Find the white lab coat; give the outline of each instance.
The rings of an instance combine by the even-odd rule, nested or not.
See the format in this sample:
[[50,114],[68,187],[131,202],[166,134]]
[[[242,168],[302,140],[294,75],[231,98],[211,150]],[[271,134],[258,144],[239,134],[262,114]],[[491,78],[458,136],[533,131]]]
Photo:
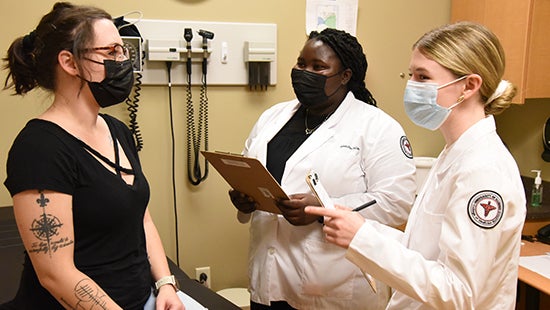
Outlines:
[[399,234],[402,239],[390,240],[388,236],[397,232],[375,222],[367,221],[357,233],[349,246],[347,258],[375,277],[383,281],[396,290],[386,309],[515,309],[518,265],[522,229],[526,212],[526,204],[524,190],[516,163],[497,135],[493,117],[489,116],[468,129],[454,144],[445,148],[432,168],[424,186],[415,202],[404,234]]
[[[327,120],[302,144],[286,163],[281,185],[287,194],[310,193],[304,177],[311,169],[315,170],[334,203],[354,207],[376,198],[377,204],[360,212],[366,217],[391,225],[404,224],[412,205],[416,188],[414,178],[415,168],[411,152],[402,127],[392,118],[381,110],[356,99],[350,92],[332,116]],[[249,268],[251,300],[267,305],[271,301],[284,300],[297,309],[383,309],[389,297],[389,290],[381,282],[379,295],[374,295],[358,268],[344,258],[346,250],[325,242],[321,224],[316,222],[305,226],[292,226],[283,216],[255,210],[252,217]],[[275,105],[262,114],[246,142],[245,155],[257,158],[265,164],[267,155],[267,144],[287,122],[299,107],[299,102],[294,100]]]

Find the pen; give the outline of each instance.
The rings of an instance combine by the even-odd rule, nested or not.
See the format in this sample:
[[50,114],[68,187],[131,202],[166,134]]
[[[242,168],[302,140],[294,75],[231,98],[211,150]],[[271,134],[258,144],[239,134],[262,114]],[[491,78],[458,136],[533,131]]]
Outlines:
[[374,293],[377,293],[377,290],[376,283],[373,277],[369,274],[361,270],[362,273],[365,278],[369,284]]
[[374,200],[367,202],[360,206],[353,209],[354,210],[351,210],[356,212],[364,209],[376,203],[376,200]]

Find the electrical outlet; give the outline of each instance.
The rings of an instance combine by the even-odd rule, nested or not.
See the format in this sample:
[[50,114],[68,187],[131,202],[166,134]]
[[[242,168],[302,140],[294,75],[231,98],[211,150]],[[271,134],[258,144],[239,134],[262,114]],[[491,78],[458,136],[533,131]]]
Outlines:
[[211,288],[211,278],[210,267],[208,266],[206,267],[199,267],[195,268],[196,274],[195,279],[208,288]]

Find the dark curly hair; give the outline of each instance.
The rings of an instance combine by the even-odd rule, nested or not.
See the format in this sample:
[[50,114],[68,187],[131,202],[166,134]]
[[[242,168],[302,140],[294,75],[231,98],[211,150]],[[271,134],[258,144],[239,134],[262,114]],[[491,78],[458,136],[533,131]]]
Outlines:
[[319,40],[331,47],[340,60],[344,69],[350,69],[352,72],[352,76],[347,85],[349,90],[354,94],[356,98],[376,107],[376,101],[369,90],[366,88],[365,79],[368,66],[367,60],[361,45],[354,36],[344,31],[330,28],[327,28],[320,32],[312,31],[309,36],[309,39]]

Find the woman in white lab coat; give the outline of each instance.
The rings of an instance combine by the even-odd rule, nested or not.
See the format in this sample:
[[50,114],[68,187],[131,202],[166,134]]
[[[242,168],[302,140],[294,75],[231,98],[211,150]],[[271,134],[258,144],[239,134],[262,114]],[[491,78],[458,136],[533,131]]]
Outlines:
[[360,212],[361,216],[393,226],[404,223],[410,210],[416,189],[411,148],[401,126],[393,119],[377,107],[374,99],[364,85],[367,63],[361,46],[354,37],[343,31],[328,29],[318,33],[313,31],[300,54],[291,74],[294,90],[298,99],[278,104],[264,112],[258,120],[246,142],[244,155],[257,158],[263,162],[291,199],[280,202],[281,215],[255,210],[255,203],[239,192],[230,191],[231,199],[238,209],[240,222],[248,222],[251,215],[250,265],[249,269],[252,309],[383,309],[389,298],[389,288],[378,282],[378,294],[374,293],[358,268],[345,259],[343,249],[325,242],[319,216],[307,216],[303,210],[306,205],[319,205],[305,182],[306,173],[314,169],[334,202],[350,206],[357,206],[374,199],[378,202],[370,208]]
[[504,54],[497,37],[481,25],[464,22],[445,26],[427,33],[415,43],[410,64],[411,78],[406,87],[404,99],[405,109],[413,122],[431,130],[439,129],[446,141],[446,145],[430,172],[415,202],[404,234],[345,210],[321,210],[307,207],[306,213],[328,216],[324,230],[328,241],[347,249],[346,257],[363,270],[395,289],[387,309],[515,309],[518,264],[522,229],[526,211],[524,190],[516,163],[496,133],[493,114],[498,114],[508,107],[515,93],[515,86],[501,79],[504,71]]

